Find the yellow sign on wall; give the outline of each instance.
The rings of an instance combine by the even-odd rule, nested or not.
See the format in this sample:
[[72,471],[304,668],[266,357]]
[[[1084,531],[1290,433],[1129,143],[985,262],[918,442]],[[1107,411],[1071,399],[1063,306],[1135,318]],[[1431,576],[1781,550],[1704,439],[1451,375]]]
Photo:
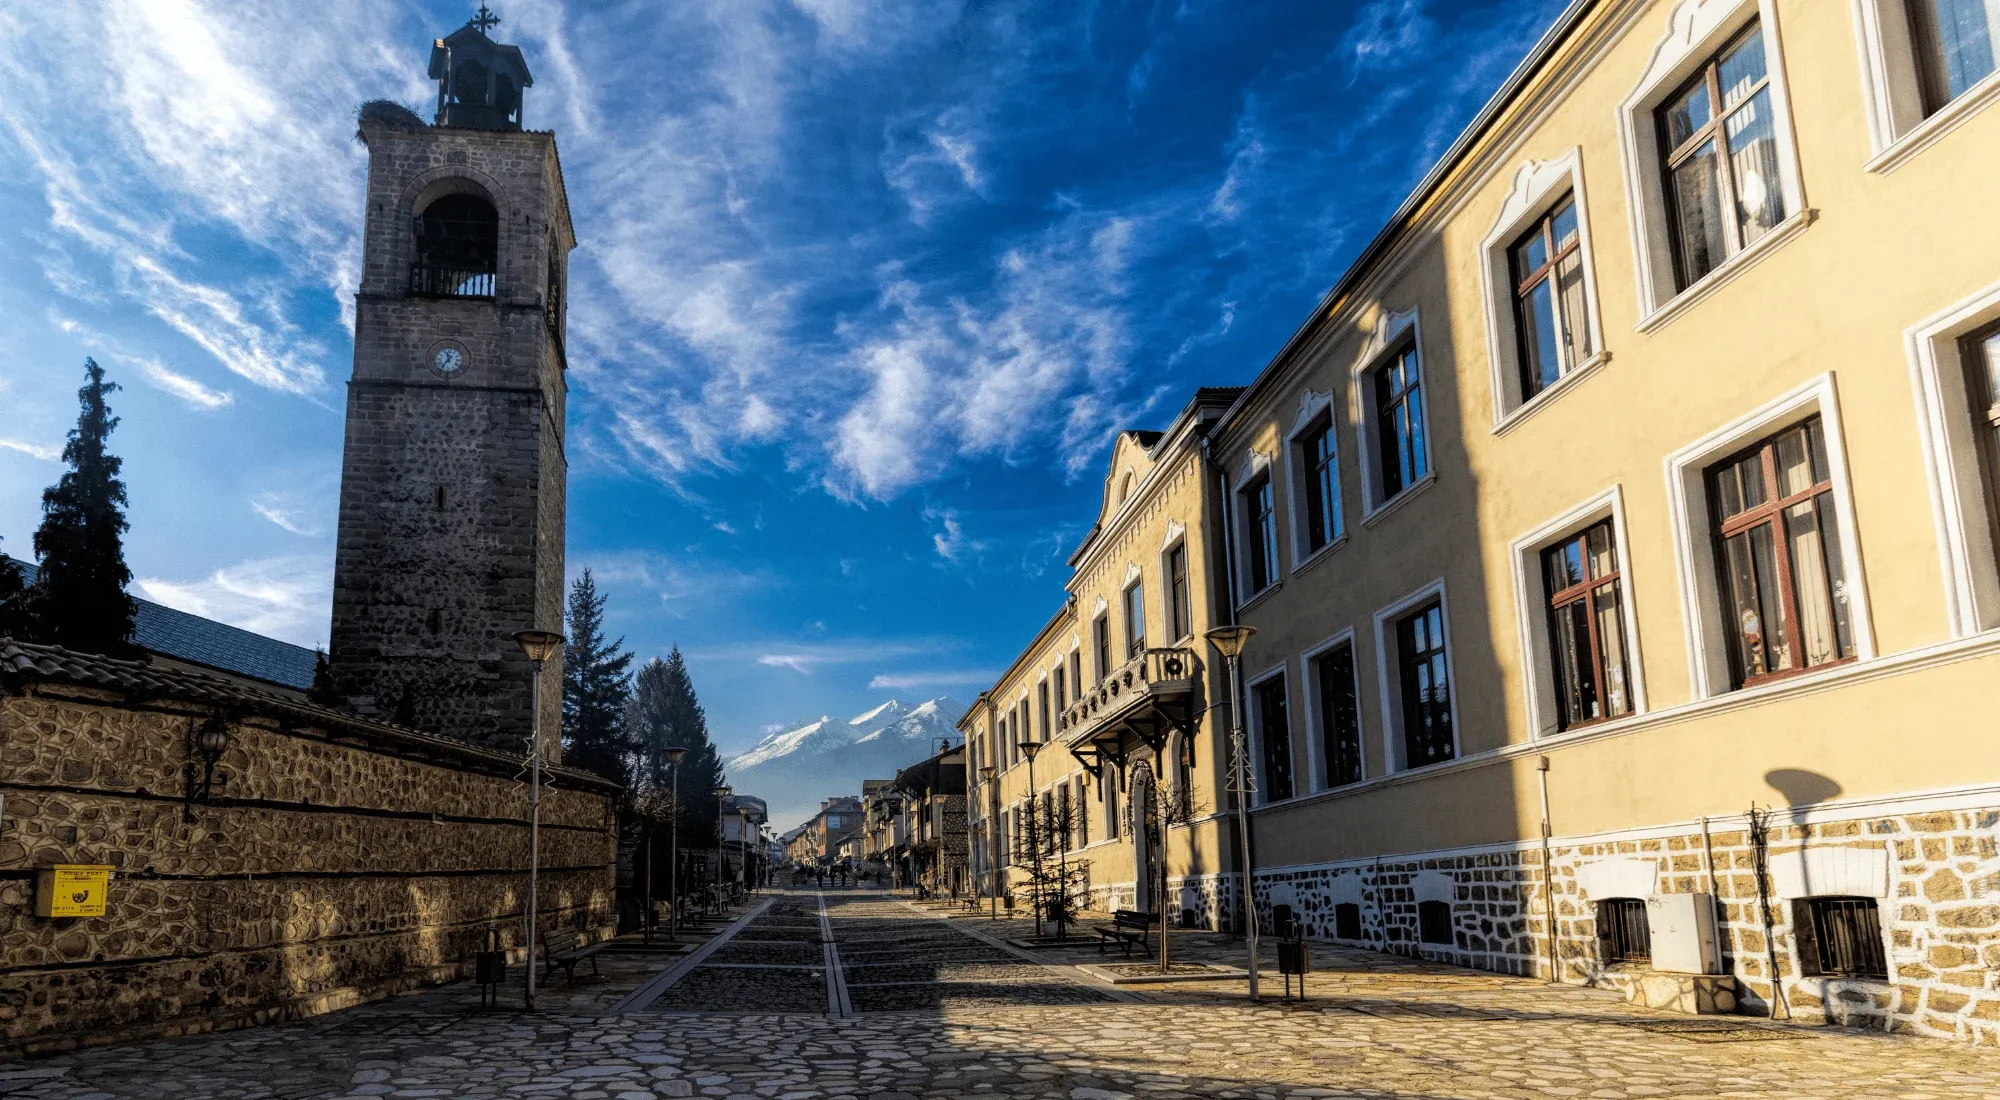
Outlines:
[[38,871],[35,914],[39,917],[92,917],[105,915],[109,881],[113,870],[111,865],[58,865]]

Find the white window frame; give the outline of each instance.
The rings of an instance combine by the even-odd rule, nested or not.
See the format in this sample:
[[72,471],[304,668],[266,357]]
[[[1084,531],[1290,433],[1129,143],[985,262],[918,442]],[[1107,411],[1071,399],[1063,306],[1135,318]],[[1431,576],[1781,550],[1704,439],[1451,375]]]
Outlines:
[[1606,519],[1611,519],[1620,577],[1619,588],[1627,668],[1627,691],[1633,707],[1629,714],[1585,727],[1588,732],[1641,716],[1649,711],[1634,600],[1633,572],[1621,486],[1616,484],[1510,541],[1509,548],[1522,653],[1522,681],[1529,731],[1537,738],[1567,735],[1558,729],[1560,711],[1554,686],[1554,661],[1549,634],[1549,602],[1542,562],[1542,553],[1552,545]]
[[[1624,180],[1636,265],[1640,333],[1652,332],[1706,298],[1806,228],[1814,218],[1802,182],[1776,0],[1682,0],[1669,14],[1667,32],[1658,42],[1638,84],[1617,109],[1616,120],[1624,166]],[[1665,177],[1653,111],[1734,36],[1754,20],[1760,21],[1766,54],[1780,182],[1788,213],[1777,226],[1685,288],[1677,290]]]
[[[1146,622],[1145,593],[1142,571],[1136,563],[1130,563],[1120,588],[1122,625],[1125,645],[1122,651],[1123,663],[1132,660],[1135,654],[1135,640],[1140,651],[1145,648],[1150,630]],[[1135,602],[1133,593],[1137,589],[1136,601],[1140,617],[1138,638],[1133,637],[1132,611]]]
[[1840,533],[1856,659],[1864,662],[1877,656],[1867,592],[1865,564],[1861,554],[1834,374],[1828,371],[1671,453],[1665,460],[1668,497],[1683,610],[1684,638],[1688,656],[1692,699],[1699,701],[1733,693],[1728,659],[1728,641],[1721,611],[1720,579],[1712,534],[1714,526],[1704,478],[1710,466],[1756,442],[1817,414],[1821,419]]
[[1189,634],[1166,639],[1166,645],[1173,646],[1192,638],[1195,630],[1195,618],[1193,612],[1194,586],[1194,566],[1191,551],[1187,549],[1186,527],[1178,521],[1169,521],[1158,555],[1161,580],[1159,601],[1162,629],[1172,631],[1175,619],[1170,556],[1176,547],[1183,548],[1187,571],[1187,593],[1189,604],[1187,611]]
[[[1348,541],[1340,482],[1340,451],[1338,435],[1338,417],[1334,415],[1332,390],[1319,394],[1308,387],[1302,392],[1298,411],[1284,441],[1286,484],[1292,488],[1290,513],[1291,551],[1289,558],[1289,572],[1296,573],[1310,563],[1333,552]],[[1310,514],[1306,498],[1317,489],[1317,482],[1302,450],[1307,432],[1322,416],[1328,419],[1333,446],[1334,490],[1328,505],[1333,521],[1333,536],[1327,544],[1308,552],[1309,540],[1306,528]]]
[[[1373,614],[1373,626],[1381,701],[1384,773],[1390,774],[1443,766],[1463,759],[1463,711],[1456,681],[1457,661],[1446,582],[1441,576]],[[1446,650],[1447,686],[1452,709],[1453,756],[1451,760],[1413,768],[1407,765],[1402,749],[1402,721],[1399,646],[1393,623],[1411,610],[1434,597],[1439,601]]]
[[1301,653],[1301,682],[1305,698],[1307,751],[1308,766],[1311,772],[1307,790],[1312,793],[1336,789],[1326,783],[1324,762],[1321,751],[1324,740],[1323,723],[1319,702],[1323,695],[1315,670],[1318,657],[1342,644],[1352,646],[1354,655],[1353,670],[1361,762],[1361,780],[1343,787],[1352,787],[1368,780],[1371,756],[1366,744],[1366,716],[1362,701],[1360,655],[1354,627],[1348,626],[1310,646]]
[[[1293,700],[1290,691],[1290,678],[1286,675],[1288,662],[1281,660],[1244,680],[1245,704],[1248,720],[1245,724],[1249,737],[1247,750],[1252,754],[1250,764],[1257,783],[1256,797],[1251,806],[1258,807],[1274,804],[1269,799],[1269,780],[1264,769],[1264,741],[1266,734],[1263,728],[1261,707],[1256,705],[1258,687],[1276,677],[1283,677],[1287,717],[1291,716]],[[1303,793],[1298,782],[1297,769],[1294,765],[1292,797],[1284,801],[1295,801]],[[1291,755],[1295,762],[1299,757],[1294,751]],[[1288,743],[1288,749],[1295,749],[1297,745]]]
[[[1424,351],[1418,306],[1407,311],[1383,311],[1350,370],[1355,404],[1353,408],[1363,489],[1362,527],[1370,527],[1437,480],[1438,456],[1430,413],[1435,395]],[[1422,407],[1427,466],[1426,473],[1385,500],[1380,441],[1377,432],[1375,380],[1379,369],[1387,365],[1390,356],[1400,353],[1407,342],[1414,352],[1423,393]]]
[[[1274,546],[1271,557],[1277,565],[1264,588],[1252,590],[1251,533],[1255,520],[1248,488],[1259,476],[1268,474],[1272,479],[1272,502],[1274,511],[1278,509],[1282,500],[1281,488],[1271,455],[1251,449],[1245,456],[1240,473],[1230,487],[1231,509],[1237,519],[1235,534],[1238,581],[1241,594],[1236,605],[1239,610],[1248,606],[1281,587],[1284,578],[1282,553]],[[1275,540],[1282,525],[1275,515],[1270,534]]]
[[1888,174],[2000,99],[2000,67],[1926,118],[1923,112],[1923,98],[1906,0],[1851,0],[1860,62],[1863,97],[1871,141],[1871,159],[1863,166],[1867,172]]
[[[1527,161],[1517,169],[1511,187],[1480,250],[1492,390],[1493,432],[1503,432],[1600,368],[1608,359],[1600,315],[1590,224],[1579,147],[1573,147],[1549,161]],[[1523,396],[1522,368],[1516,287],[1508,252],[1527,230],[1549,214],[1566,194],[1576,209],[1583,276],[1586,324],[1592,353],[1532,398]]]
[[1963,637],[2000,627],[2000,561],[1996,561],[1977,445],[1973,433],[1960,349],[1960,338],[2000,320],[2000,282],[1995,282],[1904,331],[1916,400],[1916,413],[1940,549],[1947,612],[1953,636]]

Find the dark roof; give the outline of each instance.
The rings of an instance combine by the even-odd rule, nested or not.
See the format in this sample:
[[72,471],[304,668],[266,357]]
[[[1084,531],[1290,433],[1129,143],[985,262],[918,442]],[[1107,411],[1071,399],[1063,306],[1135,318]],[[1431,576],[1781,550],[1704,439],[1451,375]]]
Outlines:
[[[252,715],[276,719],[294,731],[306,728],[322,730],[333,740],[362,743],[400,756],[430,760],[469,770],[513,777],[521,773],[521,755],[471,745],[438,735],[370,719],[306,702],[291,693],[261,688],[196,671],[165,667],[144,661],[130,661],[0,638],[0,689],[17,692],[31,684],[63,684],[121,694],[134,703],[165,699],[218,707],[239,718]],[[619,786],[592,773],[560,765],[543,769],[558,785],[613,791]]]
[[955,748],[949,752],[936,755],[900,771],[896,781],[899,788],[919,796],[966,794],[966,776],[962,749]]
[[[137,607],[133,644],[160,655],[300,691],[310,688],[316,659],[316,651],[134,597]],[[27,582],[33,584],[37,571],[35,565],[17,561]]]

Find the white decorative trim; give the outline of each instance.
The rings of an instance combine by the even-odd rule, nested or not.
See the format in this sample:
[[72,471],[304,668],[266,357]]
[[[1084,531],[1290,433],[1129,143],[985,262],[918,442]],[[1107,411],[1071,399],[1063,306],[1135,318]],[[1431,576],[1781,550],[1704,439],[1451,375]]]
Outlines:
[[1988,75],[1926,118],[1906,0],[1852,0],[1865,111],[1870,132],[1871,158],[1863,167],[1868,172],[1882,174],[1892,172],[2000,99],[2000,69]]
[[1818,212],[1812,209],[1802,209],[1793,213],[1758,240],[1718,265],[1704,276],[1635,326],[1635,331],[1643,335],[1655,332],[1708,299],[1800,234],[1817,220]]
[[[1486,324],[1494,424],[1496,428],[1515,411],[1551,396],[1565,381],[1597,366],[1604,344],[1594,269],[1594,255],[1579,147],[1574,147],[1550,160],[1524,162],[1516,171],[1512,185],[1480,249],[1480,273]],[[1564,194],[1572,197],[1577,218],[1586,316],[1582,319],[1591,352],[1582,363],[1576,364],[1558,381],[1531,398],[1523,399],[1515,294],[1508,253],[1511,246],[1531,225],[1549,213]]]
[[1246,485],[1260,473],[1270,468],[1272,464],[1272,455],[1255,449],[1250,449],[1245,453],[1236,482]]
[[1667,456],[1664,462],[1683,608],[1683,623],[1693,697],[1701,700],[1730,692],[1725,630],[1717,597],[1718,574],[1704,474],[1709,464],[1759,439],[1816,415],[1820,415],[1840,527],[1840,544],[1856,657],[1866,661],[1876,655],[1863,561],[1860,552],[1834,374],[1828,371]]
[[1413,306],[1407,311],[1378,310],[1374,325],[1367,330],[1367,334],[1350,369],[1350,376],[1359,377],[1368,373],[1391,348],[1400,344],[1403,334],[1416,329],[1419,319],[1419,309]]
[[1552,673],[1554,667],[1547,627],[1547,595],[1541,565],[1541,552],[1551,544],[1606,518],[1611,518],[1620,576],[1620,595],[1628,680],[1626,688],[1635,715],[1648,711],[1633,594],[1632,559],[1629,550],[1621,486],[1616,484],[1510,541],[1509,548],[1522,658],[1521,665],[1528,726],[1535,738],[1557,734],[1558,718]]
[[1170,520],[1168,524],[1160,545],[1159,552],[1163,555],[1179,540],[1185,535],[1186,529],[1185,525],[1177,520]]
[[1410,884],[1415,900],[1420,903],[1430,901],[1452,903],[1456,901],[1457,889],[1457,882],[1451,875],[1437,871],[1424,870],[1414,875]]
[[1566,373],[1526,402],[1522,403],[1493,424],[1489,431],[1494,436],[1505,434],[1554,402],[1561,395],[1595,374],[1612,360],[1611,352],[1599,350],[1575,368]]
[[1769,860],[1769,871],[1775,895],[1782,900],[1819,896],[1849,896],[1885,899],[1889,896],[1889,862],[1887,849],[1879,846],[1809,848],[1799,851],[1774,854]]
[[[1790,220],[1808,210],[1794,134],[1776,0],[1682,0],[1670,13],[1667,26],[1634,89],[1616,110],[1615,121],[1619,137],[1635,261],[1640,331],[1649,331],[1671,318],[1654,318],[1671,303],[1713,281],[1737,256],[1685,291],[1676,288],[1658,135],[1651,111],[1731,37],[1755,19],[1760,22],[1766,54],[1781,191]],[[1757,251],[1754,245],[1737,255],[1767,254],[1771,245]],[[1775,229],[1757,244],[1782,234]]]
[[1140,566],[1135,562],[1128,562],[1127,567],[1120,585],[1121,592],[1130,588],[1133,583],[1141,579],[1142,573]]
[[1292,423],[1286,434],[1288,439],[1296,439],[1322,413],[1331,408],[1333,395],[1331,390],[1325,393],[1319,393],[1308,387],[1301,392],[1298,410]]
[[1907,329],[1904,335],[1916,399],[1916,413],[1938,539],[1947,612],[1952,633],[1961,637],[2000,626],[2000,566],[1990,533],[1992,527],[1959,346],[1959,338],[2000,318],[2000,282],[1995,282]]
[[1611,858],[1584,863],[1575,869],[1573,876],[1585,900],[1593,902],[1610,898],[1627,898],[1644,899],[1656,893],[1659,867],[1655,861],[1629,858]]
[[1092,619],[1094,622],[1095,618],[1108,612],[1108,601],[1102,593],[1098,594],[1093,608]]
[[1319,888],[1329,907],[1342,904],[1364,905],[1366,901],[1361,875],[1340,875],[1332,878]]
[[1437,482],[1437,475],[1434,468],[1421,478],[1400,490],[1397,494],[1365,514],[1360,522],[1364,528],[1372,528]]
[[1342,644],[1350,645],[1353,656],[1354,694],[1356,703],[1358,742],[1364,779],[1368,773],[1369,754],[1366,745],[1366,719],[1362,702],[1363,693],[1359,684],[1360,670],[1358,648],[1355,648],[1355,632],[1352,626],[1348,626],[1306,648],[1300,655],[1302,695],[1306,698],[1306,720],[1304,724],[1310,780],[1304,787],[1306,793],[1316,793],[1332,789],[1325,781],[1326,764],[1320,758],[1320,750],[1325,741],[1324,717],[1312,701],[1324,698],[1314,671],[1316,660],[1320,655]]
[[[1421,336],[1419,309],[1414,306],[1405,312],[1378,310],[1375,322],[1350,369],[1355,406],[1356,447],[1362,478],[1363,527],[1368,526],[1401,497],[1422,486],[1426,479],[1434,478],[1436,468],[1435,441],[1430,414],[1433,396]],[[1424,477],[1398,491],[1397,496],[1384,500],[1380,458],[1381,448],[1375,434],[1375,374],[1391,354],[1399,354],[1407,344],[1414,352],[1421,391],[1427,468]]]
[[[1440,577],[1373,614],[1374,639],[1382,704],[1381,712],[1385,770],[1394,773],[1422,770],[1450,763],[1462,757],[1463,710],[1459,705],[1460,696],[1456,682],[1457,663],[1445,580]],[[1411,769],[1401,754],[1397,727],[1401,718],[1400,691],[1391,688],[1391,671],[1400,669],[1394,640],[1384,626],[1402,613],[1435,597],[1439,602],[1445,642],[1448,698],[1452,707],[1453,760]]]

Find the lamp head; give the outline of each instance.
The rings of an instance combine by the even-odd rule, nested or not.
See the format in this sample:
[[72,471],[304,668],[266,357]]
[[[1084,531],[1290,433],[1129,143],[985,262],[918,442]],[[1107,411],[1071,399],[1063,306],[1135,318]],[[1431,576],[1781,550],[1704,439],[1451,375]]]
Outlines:
[[1040,750],[1044,747],[1045,743],[1030,740],[1020,743],[1020,750],[1030,761],[1034,760]]
[[716,792],[718,797],[726,799],[733,794],[733,790],[730,786],[724,785],[716,788]]
[[219,758],[227,748],[229,737],[229,726],[227,718],[222,713],[216,713],[204,724],[197,736],[197,747],[205,757],[211,760]]
[[566,640],[561,634],[549,631],[537,630],[525,630],[514,633],[512,637],[522,648],[531,661],[540,664],[551,656]]
[[990,782],[995,778],[996,772],[996,768],[991,765],[986,765],[978,769],[983,780]]
[[1230,625],[1213,628],[1204,635],[1227,660],[1234,660],[1239,657],[1249,637],[1255,633],[1255,628],[1242,625]]

